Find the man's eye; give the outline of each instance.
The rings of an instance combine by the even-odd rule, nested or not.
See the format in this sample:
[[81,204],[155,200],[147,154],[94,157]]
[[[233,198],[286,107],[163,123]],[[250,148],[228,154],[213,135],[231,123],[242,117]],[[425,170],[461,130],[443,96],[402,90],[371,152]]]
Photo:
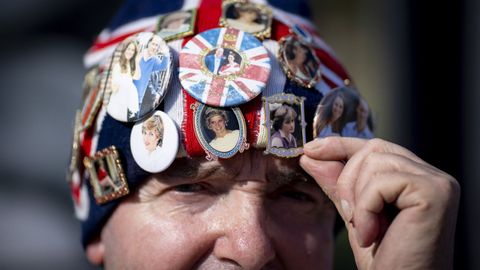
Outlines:
[[198,183],[193,183],[195,184],[184,184],[175,186],[173,189],[175,191],[183,193],[187,193],[200,192],[205,190],[206,189],[202,184]]
[[290,190],[286,190],[281,193],[281,196],[297,201],[302,202],[314,202],[314,199],[309,195],[305,193],[300,191]]

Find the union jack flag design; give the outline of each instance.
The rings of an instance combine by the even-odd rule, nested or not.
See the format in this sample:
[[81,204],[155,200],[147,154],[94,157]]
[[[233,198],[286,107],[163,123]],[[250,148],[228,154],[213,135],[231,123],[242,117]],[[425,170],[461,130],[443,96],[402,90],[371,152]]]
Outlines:
[[[259,40],[252,35],[236,29],[230,28],[216,28],[201,33],[192,38],[180,52],[179,67],[179,77],[182,85],[189,94],[197,100],[207,105],[221,107],[227,107],[234,106],[245,103],[259,95],[265,89],[269,76],[271,67],[270,60],[267,51]],[[240,67],[238,71],[228,74],[222,73],[220,66],[227,66],[228,62],[228,57],[224,56],[223,64],[217,64],[216,70],[212,72],[211,68],[207,67],[206,60],[207,55],[212,55],[217,48],[222,48],[232,55],[236,55],[236,59],[237,63],[231,63],[231,65],[239,65]],[[241,58],[241,63],[237,62]]]

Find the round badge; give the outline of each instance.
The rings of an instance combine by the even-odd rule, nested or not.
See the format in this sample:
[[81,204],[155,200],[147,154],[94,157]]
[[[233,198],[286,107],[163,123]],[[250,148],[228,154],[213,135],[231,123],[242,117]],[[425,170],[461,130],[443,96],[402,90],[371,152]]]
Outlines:
[[175,159],[179,145],[179,138],[178,131],[172,119],[166,114],[160,111],[156,111],[153,115],[143,121],[138,123],[133,127],[130,140],[132,154],[137,164],[146,171],[153,173],[158,173],[168,168]]
[[320,67],[321,63],[313,49],[298,37],[293,35],[290,35],[280,40],[280,47],[278,53],[278,57],[284,71],[289,79],[304,87],[311,88],[320,81],[321,77]]
[[267,51],[259,40],[252,35],[234,28],[216,28],[198,34],[189,41],[180,52],[179,69],[179,77],[182,85],[189,94],[197,100],[205,104],[218,107],[228,107],[246,103],[261,93],[265,89],[271,68],[270,61]]
[[140,120],[153,111],[159,105],[166,93],[171,76],[172,68],[172,56],[167,45],[160,37],[149,32],[144,32],[128,38],[118,45],[115,51],[110,64],[106,89],[106,95],[109,95],[108,101],[107,112],[114,118],[119,121],[126,122],[134,122]]

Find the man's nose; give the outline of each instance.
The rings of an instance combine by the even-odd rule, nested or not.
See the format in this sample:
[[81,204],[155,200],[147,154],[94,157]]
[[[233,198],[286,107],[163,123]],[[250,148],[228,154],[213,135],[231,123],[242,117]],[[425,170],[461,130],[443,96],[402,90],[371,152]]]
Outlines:
[[268,232],[267,228],[268,222],[263,199],[258,195],[232,191],[225,199],[223,207],[223,217],[222,228],[218,228],[222,235],[217,240],[213,252],[217,259],[236,263],[244,269],[260,269],[263,267],[275,257],[275,253],[271,237]]

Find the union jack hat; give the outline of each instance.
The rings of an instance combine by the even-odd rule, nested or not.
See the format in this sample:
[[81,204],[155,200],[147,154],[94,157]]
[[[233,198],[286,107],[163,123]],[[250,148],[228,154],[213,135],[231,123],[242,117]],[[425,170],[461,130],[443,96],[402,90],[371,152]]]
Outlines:
[[[160,18],[171,12],[193,10],[196,17],[191,34],[179,35],[167,42],[174,59],[174,68],[168,91],[157,109],[162,111],[171,118],[177,127],[180,140],[177,157],[192,157],[205,156],[206,152],[195,132],[195,112],[190,108],[200,101],[183,88],[179,78],[178,63],[181,50],[197,35],[209,30],[219,28],[222,14],[222,0],[186,0],[182,1],[162,0],[126,0],[123,6],[107,28],[100,33],[84,57],[84,65],[90,71],[86,78],[86,89],[90,91],[85,94],[84,114],[89,114],[91,122],[82,120],[89,118],[79,113],[77,117],[72,155],[72,164],[69,169],[68,177],[77,218],[82,221],[82,242],[85,247],[99,232],[123,196],[137,187],[150,173],[142,169],[133,158],[130,143],[130,138],[134,124],[117,121],[107,113],[105,99],[95,98],[105,94],[103,86],[109,82],[105,71],[108,67],[109,60],[118,44],[129,37],[142,32],[156,32]],[[314,117],[323,98],[333,92],[350,84],[351,79],[336,57],[331,48],[321,39],[312,23],[307,19],[309,11],[306,1],[260,0],[249,1],[266,6],[271,12],[270,38],[258,38],[268,54],[269,72],[259,94],[237,107],[245,120],[245,145],[261,149],[267,148],[265,125],[265,99],[283,94],[301,98],[304,127],[307,141],[312,139]],[[297,33],[300,28],[302,35],[309,38],[304,42],[309,45],[309,50],[319,62],[313,69],[321,75],[316,84],[307,86],[299,84],[293,77],[295,72],[286,70],[289,66],[281,60],[282,45],[286,38]],[[111,192],[117,195],[99,203],[95,196],[98,186],[92,183],[92,178],[97,178],[100,183],[104,173],[92,173],[103,163],[114,166],[119,179],[123,181],[121,187]],[[81,162],[86,158],[90,167]],[[350,113],[354,113],[355,108],[350,108]]]

